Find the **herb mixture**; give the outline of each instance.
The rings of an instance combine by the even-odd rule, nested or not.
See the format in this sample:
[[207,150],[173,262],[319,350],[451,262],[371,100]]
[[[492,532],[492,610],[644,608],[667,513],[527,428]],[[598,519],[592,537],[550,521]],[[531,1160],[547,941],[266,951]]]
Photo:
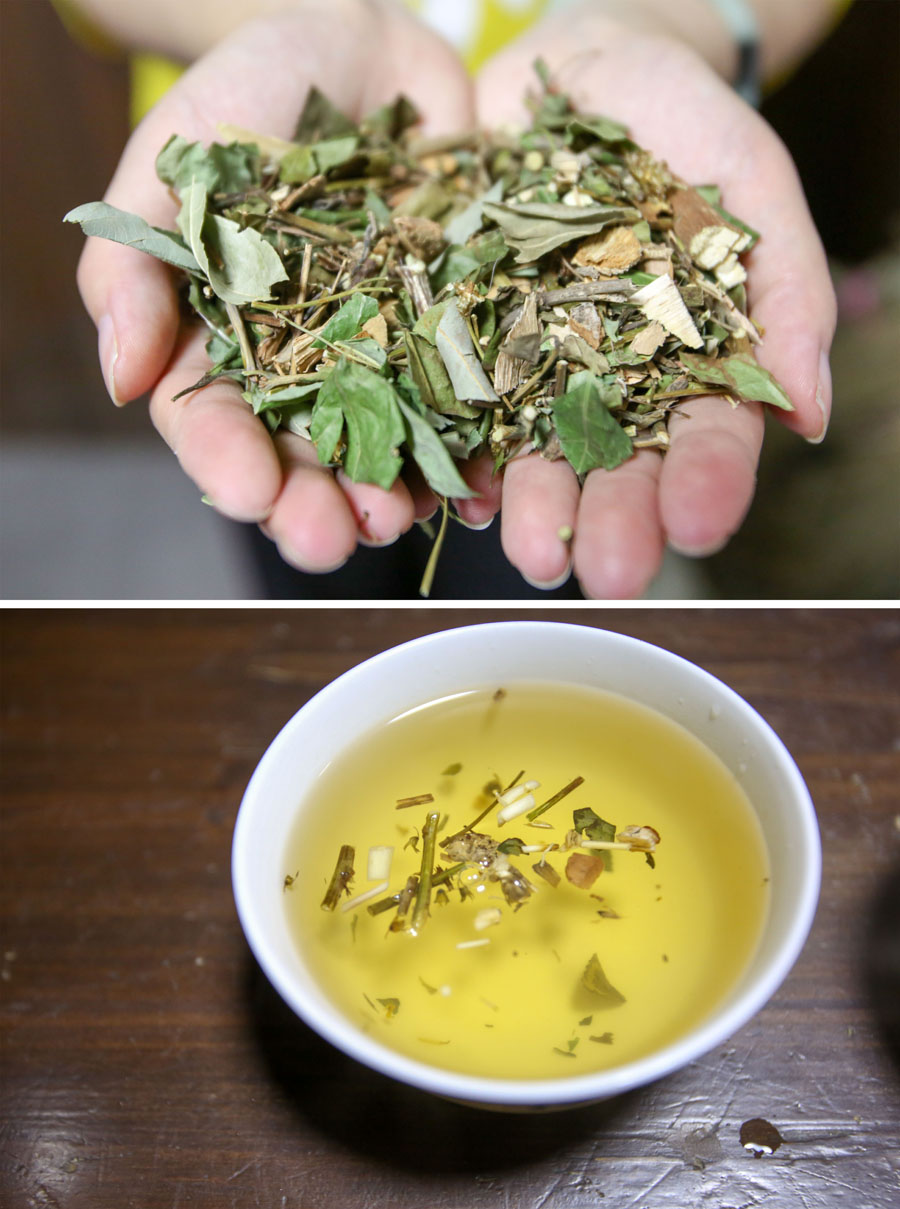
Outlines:
[[312,440],[322,464],[342,467],[352,480],[389,488],[406,463],[413,462],[443,503],[473,496],[456,463],[489,451],[497,470],[523,451],[568,461],[580,476],[597,467],[614,468],[641,448],[667,449],[669,418],[695,396],[713,394],[792,409],[785,391],[752,357],[761,335],[748,316],[741,254],[752,248],[759,235],[722,208],[717,187],[691,187],[633,141],[624,127],[608,118],[577,113],[537,63],[542,92],[531,99],[532,125],[524,133],[507,130],[428,139],[416,135],[417,111],[403,96],[356,125],[315,89],[309,93],[292,141],[223,127],[231,142],[204,147],[175,134],[157,158],[157,172],[181,204],[175,231],[164,231],[100,201],[78,207],[65,217],[86,231],[140,249],[184,271],[186,300],[208,327],[211,369],[183,395],[224,377],[238,382],[249,405],[272,430],[282,427]]

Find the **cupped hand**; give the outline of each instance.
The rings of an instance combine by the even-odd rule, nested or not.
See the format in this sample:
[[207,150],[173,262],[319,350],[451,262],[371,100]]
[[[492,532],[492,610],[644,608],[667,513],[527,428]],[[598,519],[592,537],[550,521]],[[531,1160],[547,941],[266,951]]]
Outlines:
[[[757,359],[782,382],[796,409],[777,417],[813,443],[823,439],[832,403],[828,356],[835,325],[835,301],[824,255],[791,158],[771,128],[686,46],[654,33],[633,31],[596,13],[596,6],[585,4],[545,23],[487,64],[476,83],[480,125],[527,121],[521,99],[534,83],[533,60],[543,57],[557,86],[583,111],[605,114],[629,126],[635,139],[691,184],[719,183],[724,206],[762,233],[760,241],[747,259],[750,312],[766,333]],[[765,419],[761,406],[744,404],[734,410],[724,398],[693,399],[670,423],[671,445],[665,457],[645,449],[613,471],[590,471],[581,488],[570,466],[531,454],[506,466],[502,489],[501,540],[507,557],[529,581],[548,586],[565,578],[571,564],[585,594],[598,599],[640,596],[657,573],[666,544],[692,556],[715,552],[738,530],[752,499]],[[484,501],[461,501],[459,510],[470,519],[484,519]]]
[[[306,571],[328,571],[346,561],[360,540],[372,545],[391,541],[436,504],[424,487],[398,481],[390,491],[354,483],[319,466],[311,444],[286,432],[272,438],[262,421],[250,413],[236,386],[222,381],[173,402],[173,396],[198,379],[208,367],[204,330],[181,322],[173,274],[157,260],[119,244],[89,238],[79,266],[79,288],[97,327],[101,364],[110,394],[120,404],[151,391],[151,418],[190,476],[221,513],[238,520],[259,522],[289,562]],[[403,91],[421,109],[426,131],[470,128],[474,120],[470,83],[460,62],[448,46],[389,0],[303,0],[282,15],[247,24],[194,64],[132,134],[104,200],[161,227],[173,228],[178,207],[155,173],[155,156],[173,132],[192,140],[213,141],[220,122],[290,138],[309,86],[316,84],[348,116],[359,118]]]

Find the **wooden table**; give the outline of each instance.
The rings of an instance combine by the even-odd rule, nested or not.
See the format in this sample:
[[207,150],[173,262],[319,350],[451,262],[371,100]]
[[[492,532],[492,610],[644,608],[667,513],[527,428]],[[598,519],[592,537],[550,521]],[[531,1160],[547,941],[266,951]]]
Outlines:
[[[548,610],[419,610],[31,611],[3,613],[2,1015],[4,1048],[0,1202],[11,1209],[263,1206],[267,1209],[489,1209],[660,1209],[664,1206],[887,1209],[900,1203],[898,1071],[880,1037],[863,976],[876,889],[900,861],[898,652],[900,617],[896,611],[578,610],[551,615],[623,631],[659,643],[701,664],[743,693],[780,732],[808,780],[820,817],[826,856],[822,900],[812,935],[793,973],[769,1006],[727,1044],[661,1083],[596,1107],[541,1116],[502,1115],[458,1107],[395,1084],[342,1056],[291,1016],[253,963],[236,920],[228,877],[231,830],[243,788],[265,746],[291,714],[327,680],[384,647],[434,629],[503,616],[548,616]],[[785,1142],[773,1156],[755,1159],[739,1143],[740,1123],[759,1116],[775,1123]]]

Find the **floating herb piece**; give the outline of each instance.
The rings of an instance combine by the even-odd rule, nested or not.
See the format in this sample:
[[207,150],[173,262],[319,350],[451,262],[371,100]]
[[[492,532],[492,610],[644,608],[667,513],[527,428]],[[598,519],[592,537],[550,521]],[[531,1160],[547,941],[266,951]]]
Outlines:
[[292,875],[289,874],[285,876],[283,884],[283,892],[293,888],[293,886],[299,875],[299,870]]
[[332,876],[324,898],[321,904],[322,910],[334,911],[337,906],[341,893],[349,893],[349,884],[354,876],[353,864],[355,857],[355,850],[353,846],[347,845],[341,846]]
[[603,858],[582,853],[572,853],[568,858],[565,871],[567,880],[572,884],[582,889],[589,889],[594,883],[603,871],[605,866]]
[[617,1006],[625,1002],[625,997],[609,981],[604,972],[596,952],[590,958],[581,977],[581,985],[594,996],[600,1000],[603,1007],[610,1007]]
[[435,851],[435,842],[439,817],[438,812],[429,812],[422,830],[423,849],[418,883],[410,928],[414,934],[420,930],[428,916],[429,912]]
[[400,1008],[400,999],[391,997],[384,998],[378,997],[377,1002],[384,1006],[386,1018],[391,1019],[397,1014]]
[[434,795],[430,793],[421,794],[399,799],[396,802],[396,809],[402,809],[418,805],[429,804],[434,801]]
[[610,1032],[606,1032],[600,1035],[589,1035],[588,1040],[594,1042],[608,1045],[613,1044],[614,1040],[613,1034]]
[[534,872],[545,880],[553,887],[558,886],[561,880],[559,873],[546,861],[533,863],[532,868]]
[[576,789],[584,782],[583,776],[577,776],[548,800],[535,808],[527,816],[528,820],[532,821],[548,810],[554,805]]

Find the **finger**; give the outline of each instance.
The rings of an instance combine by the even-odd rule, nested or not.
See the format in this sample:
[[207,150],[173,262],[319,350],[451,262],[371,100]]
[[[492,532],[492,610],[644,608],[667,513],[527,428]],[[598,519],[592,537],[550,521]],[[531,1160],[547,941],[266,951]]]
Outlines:
[[338,471],[337,480],[358,526],[358,540],[366,546],[380,546],[392,544],[400,535],[411,527],[415,518],[415,505],[406,483],[399,477],[388,491],[372,484],[353,482],[344,471]]
[[660,478],[659,506],[662,523],[670,544],[680,552],[696,556],[710,554],[721,548],[740,526],[750,505],[755,487],[757,465],[763,437],[763,409],[757,404],[743,404],[735,409],[722,398],[702,398],[683,405],[683,414],[672,416],[669,427],[671,444],[664,461]]
[[495,474],[493,459],[487,454],[459,464],[460,473],[469,487],[479,493],[478,497],[456,500],[457,512],[466,525],[474,529],[486,528],[500,509],[503,486],[503,478],[501,474]]
[[501,543],[506,556],[528,582],[536,587],[550,589],[560,586],[569,576],[571,567],[569,539],[574,528],[579,496],[578,480],[570,466],[563,460],[550,462],[534,454],[512,460],[504,469],[502,490]]
[[205,330],[194,330],[184,333],[170,366],[151,397],[150,412],[152,422],[178,458],[182,467],[220,512],[236,520],[259,521],[268,516],[282,486],[282,471],[264,423],[252,414],[233,383],[218,382],[174,401],[172,396],[199,379],[209,366],[205,350]]
[[585,595],[594,599],[630,599],[642,596],[660,567],[665,545],[657,504],[657,491],[661,468],[660,456],[650,451],[641,451],[611,472],[599,469],[590,472],[585,480],[578,512],[573,552],[575,574]]
[[357,521],[346,496],[329,469],[320,465],[310,441],[283,431],[276,434],[274,443],[284,470],[284,484],[270,515],[262,526],[263,532],[275,542],[282,557],[289,564],[307,573],[323,573],[334,570],[346,562],[356,548],[358,534]]

